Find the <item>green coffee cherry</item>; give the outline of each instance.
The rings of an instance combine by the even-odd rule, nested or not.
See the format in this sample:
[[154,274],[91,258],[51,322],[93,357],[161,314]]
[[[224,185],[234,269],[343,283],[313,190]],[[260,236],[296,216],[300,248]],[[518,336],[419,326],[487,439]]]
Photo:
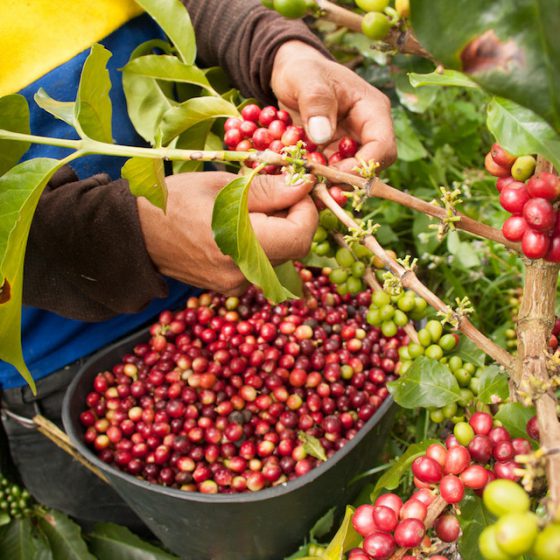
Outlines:
[[375,327],[379,327],[382,323],[381,314],[379,309],[370,309],[366,315],[366,320],[368,324]]
[[458,400],[457,401],[458,405],[465,408],[469,406],[473,400],[474,398],[474,394],[468,389],[462,388],[460,391],[460,396]]
[[337,250],[336,255],[336,260],[339,266],[347,268],[352,266],[354,262],[354,258],[351,252],[347,249],[342,247]]
[[433,344],[426,348],[425,353],[426,357],[431,358],[429,359],[440,360],[443,356],[443,352],[442,348],[438,345],[437,344]]
[[451,334],[444,334],[439,340],[439,344],[444,351],[447,352],[451,352],[456,346],[457,342],[455,337]]
[[430,346],[431,345],[433,341],[429,331],[425,328],[418,331],[418,339],[421,345],[426,348]]
[[462,359],[458,356],[451,356],[449,359],[448,364],[451,371],[454,372],[459,369],[463,367],[463,363]]
[[430,420],[435,423],[440,423],[444,421],[445,417],[442,410],[440,409],[434,409],[430,411]]
[[424,354],[424,347],[419,344],[414,343],[410,343],[408,346],[408,351],[410,356],[413,360],[418,357]]
[[384,321],[381,326],[381,330],[384,337],[389,338],[395,336],[397,333],[398,329],[394,322],[392,321]]
[[387,304],[380,309],[380,313],[383,320],[387,320],[391,319],[394,315],[395,313],[395,309],[392,305],[388,304]]
[[513,164],[511,170],[511,174],[513,178],[517,181],[523,182],[530,178],[533,174],[535,170],[536,165],[536,161],[534,157],[529,155],[525,155],[517,158]]
[[346,282],[347,286],[348,293],[352,294],[350,295],[355,295],[359,293],[363,290],[364,286],[362,280],[353,276],[350,276]]
[[427,322],[425,329],[430,333],[431,338],[434,343],[439,341],[442,335],[443,329],[442,325],[439,321],[435,320],[431,320]]
[[466,422],[460,422],[455,424],[453,433],[461,445],[467,446],[471,442],[475,435],[473,428]]
[[383,291],[377,291],[372,294],[372,304],[379,308],[380,308],[391,303],[391,299],[390,295]]
[[467,372],[467,370],[463,368],[460,368],[453,372],[455,377],[457,381],[461,387],[468,387],[470,383],[471,379],[471,375]]
[[366,266],[363,262],[359,261],[356,261],[352,264],[351,269],[351,275],[357,278],[362,278],[364,275],[366,271]]
[[451,418],[457,414],[458,408],[456,403],[452,403],[450,404],[445,406],[441,409],[443,414],[445,418]]
[[332,211],[328,209],[324,209],[319,214],[319,221],[320,225],[328,231],[335,230],[338,226],[338,219]]
[[398,309],[394,312],[393,320],[397,326],[402,327],[403,327],[409,323],[408,318],[406,314],[402,311]]
[[347,281],[348,276],[348,274],[347,270],[341,268],[337,268],[332,270],[329,276],[329,280],[334,284],[335,284],[339,285]]

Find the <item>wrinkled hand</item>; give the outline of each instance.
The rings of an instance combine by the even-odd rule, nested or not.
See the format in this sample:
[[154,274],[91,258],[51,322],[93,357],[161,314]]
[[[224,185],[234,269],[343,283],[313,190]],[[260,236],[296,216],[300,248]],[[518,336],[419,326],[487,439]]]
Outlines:
[[[137,200],[140,221],[147,249],[154,263],[161,273],[197,287],[208,288],[230,295],[240,294],[247,285],[243,276],[231,258],[223,255],[214,240],[211,228],[212,213],[214,201],[221,188],[237,177],[233,174],[216,172],[204,172],[175,175],[167,178],[168,198],[166,215],[142,197]],[[251,222],[257,237],[267,255],[275,265],[291,259],[303,258],[308,252],[317,224],[317,212],[309,194],[312,182],[287,187],[282,176],[259,175],[254,179],[250,191],[248,204]]]
[[[373,160],[386,167],[395,161],[397,154],[396,144],[392,125],[390,103],[387,97],[348,68],[329,60],[312,47],[298,41],[290,41],[281,46],[275,58],[271,82],[272,88],[281,105],[291,113],[295,121],[302,123],[310,139],[317,144],[328,146],[344,135],[350,135],[362,145],[356,157],[366,161]],[[350,172],[358,163],[354,157],[340,162],[337,167]]]

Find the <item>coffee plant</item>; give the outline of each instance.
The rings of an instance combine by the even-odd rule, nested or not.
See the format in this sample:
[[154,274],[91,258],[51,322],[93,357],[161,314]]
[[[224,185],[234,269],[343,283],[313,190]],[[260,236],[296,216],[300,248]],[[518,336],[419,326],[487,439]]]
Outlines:
[[[254,491],[301,476],[345,445],[389,393],[401,408],[385,462],[362,476],[384,472],[347,511],[332,540],[324,542],[333,524],[332,512],[314,528],[293,559],[526,559],[560,559],[560,431],[558,398],[560,361],[556,295],[560,257],[560,179],[560,49],[554,35],[560,25],[560,6],[553,0],[473,1],[379,0],[263,0],[264,5],[291,19],[305,17],[338,59],[378,86],[391,86],[395,94],[394,120],[401,160],[381,173],[376,162],[361,161],[351,175],[335,165],[358,152],[356,139],[344,136],[333,151],[313,145],[287,112],[271,106],[262,108],[225,87],[218,71],[197,68],[195,36],[187,13],[179,2],[137,1],[150,15],[166,10],[165,30],[170,42],[138,46],[122,73],[131,121],[150,147],[119,146],[112,142],[107,50],[96,44],[85,62],[76,102],[59,102],[40,90],[34,98],[40,107],[74,127],[80,139],[40,138],[30,134],[28,106],[20,95],[0,98],[0,197],[2,212],[0,235],[0,358],[15,365],[33,389],[33,381],[23,361],[20,333],[24,250],[33,214],[42,191],[58,168],[89,153],[128,157],[121,173],[134,193],[165,209],[164,161],[170,160],[176,173],[200,170],[204,162],[216,162],[240,170],[239,177],[218,193],[213,214],[214,239],[254,286],[243,301],[207,293],[181,311],[166,312],[152,328],[150,343],[137,348],[112,371],[98,374],[82,415],[87,440],[103,460],[151,482],[205,493]],[[285,174],[288,183],[310,173],[319,179],[312,194],[320,212],[320,225],[305,263],[273,268],[259,244],[248,220],[247,192],[256,173]],[[13,552],[23,533],[28,547],[55,546],[49,527],[80,533],[67,518],[31,502],[23,489],[1,480],[0,547]],[[18,163],[30,143],[52,144],[72,150],[63,160],[44,158]],[[331,346],[328,364],[310,341]],[[237,349],[234,355],[215,342],[219,333]],[[155,398],[164,401],[157,420],[151,408]],[[277,380],[263,365],[283,369]],[[118,528],[106,525],[102,531],[117,537]],[[225,381],[219,378],[226,366],[233,375]],[[87,540],[94,553],[96,530]],[[480,239],[464,240],[463,231]]]

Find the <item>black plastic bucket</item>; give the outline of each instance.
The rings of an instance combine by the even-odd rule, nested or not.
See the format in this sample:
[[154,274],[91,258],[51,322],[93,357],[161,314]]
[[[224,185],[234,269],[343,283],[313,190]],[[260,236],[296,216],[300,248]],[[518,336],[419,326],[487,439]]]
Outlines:
[[68,388],[63,405],[63,424],[72,442],[82,455],[104,472],[114,488],[168,549],[187,560],[280,560],[297,549],[317,519],[333,506],[340,506],[352,500],[360,488],[360,484],[348,484],[354,477],[372,466],[380,454],[393,419],[392,400],[387,399],[359,433],[337,454],[307,474],[286,484],[257,492],[232,495],[210,495],[182,491],[148,483],[111,467],[98,459],[83,442],[84,430],[79,420],[87,394],[91,389],[94,377],[98,372],[110,369],[137,344],[149,339],[147,329],[99,352],[87,362]]

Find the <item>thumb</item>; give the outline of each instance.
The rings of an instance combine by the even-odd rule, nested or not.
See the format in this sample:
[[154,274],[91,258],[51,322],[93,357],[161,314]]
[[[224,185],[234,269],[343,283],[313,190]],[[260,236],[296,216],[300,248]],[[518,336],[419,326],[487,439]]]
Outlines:
[[250,212],[258,212],[269,214],[289,208],[304,198],[314,186],[314,177],[309,177],[305,180],[292,185],[286,183],[286,175],[257,175],[251,185],[249,193],[248,206]]
[[306,132],[311,141],[317,144],[324,144],[330,141],[336,129],[337,125],[338,104],[336,95],[331,85],[324,81],[322,76],[318,79],[310,80],[306,80],[305,84],[299,94],[298,99],[299,111],[302,117]]

